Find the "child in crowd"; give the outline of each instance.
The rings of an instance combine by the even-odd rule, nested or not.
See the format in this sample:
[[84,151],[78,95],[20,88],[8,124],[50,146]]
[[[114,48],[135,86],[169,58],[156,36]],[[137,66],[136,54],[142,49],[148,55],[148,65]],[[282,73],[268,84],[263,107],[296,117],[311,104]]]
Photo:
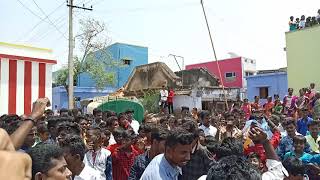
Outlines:
[[304,150],[306,143],[306,138],[304,136],[300,135],[295,135],[293,139],[294,151],[288,152],[284,155],[284,160],[290,157],[296,157],[300,159],[304,164],[308,164],[313,156],[308,153],[304,152]]
[[305,15],[302,15],[299,23],[299,29],[301,29],[305,28],[306,20],[305,19]]
[[289,31],[295,31],[296,29],[296,24],[294,22],[294,18],[295,17],[291,16],[289,22]]

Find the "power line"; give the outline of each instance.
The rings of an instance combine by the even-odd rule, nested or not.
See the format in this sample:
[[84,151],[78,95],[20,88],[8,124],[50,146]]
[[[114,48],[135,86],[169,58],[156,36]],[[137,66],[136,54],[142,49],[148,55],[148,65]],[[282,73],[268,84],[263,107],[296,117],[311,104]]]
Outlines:
[[62,34],[62,35],[65,39],[69,39],[59,30],[61,29],[58,29],[56,25],[52,22],[48,16],[49,15],[45,15],[47,14],[42,10],[41,6],[40,8],[39,6],[36,2],[35,0],[32,0],[34,3],[42,13],[42,14],[47,17],[44,18],[47,18],[51,25],[54,26],[57,31],[61,34]]
[[29,8],[19,0],[17,0],[22,6],[35,16],[44,21],[46,19],[44,19],[35,13]]
[[[42,19],[36,24],[26,33],[17,40],[16,41],[16,42],[21,40],[26,37],[31,33],[41,24],[42,24],[42,21],[43,23],[45,19],[46,19],[53,14],[61,7],[64,5],[64,2],[56,8],[52,11],[51,11],[47,17],[42,20]],[[59,17],[58,19],[60,19]]]

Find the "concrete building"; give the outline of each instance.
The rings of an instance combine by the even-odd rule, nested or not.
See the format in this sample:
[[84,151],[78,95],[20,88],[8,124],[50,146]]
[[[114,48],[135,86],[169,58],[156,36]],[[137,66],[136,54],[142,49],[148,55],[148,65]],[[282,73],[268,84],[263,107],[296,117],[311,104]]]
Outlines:
[[[163,85],[174,88],[175,94],[173,101],[173,106],[174,110],[180,111],[182,106],[188,106],[190,109],[194,107],[205,110],[219,109],[224,111],[225,107],[224,97],[227,99],[229,106],[236,100],[240,93],[239,88],[225,88],[225,96],[220,86],[219,88],[219,82],[217,78],[204,68],[201,68],[189,70],[185,70],[174,73],[165,63],[158,62],[136,67],[129,79],[124,88],[124,94],[127,96],[143,97],[144,94],[151,91],[158,93]],[[158,106],[159,97],[154,101],[154,105]]]
[[[74,96],[80,98],[81,100],[87,98],[92,98],[98,96],[105,96],[111,93],[124,86],[133,70],[137,66],[143,65],[148,63],[148,48],[146,47],[139,46],[121,43],[115,43],[106,48],[105,53],[109,54],[115,63],[121,65],[116,67],[111,68],[107,68],[106,71],[115,73],[115,80],[114,84],[108,85],[104,90],[100,91],[96,89],[95,82],[88,73],[83,73],[79,75],[78,83],[74,90],[75,91]],[[56,105],[60,108],[64,107],[64,108],[68,107],[68,103],[67,94],[66,90],[62,87],[55,87],[53,91],[54,100],[52,105]],[[101,52],[96,52],[97,57]]]
[[320,73],[319,69],[320,65],[320,50],[319,46],[320,40],[320,25],[312,27],[297,31],[289,32],[286,33],[286,52],[287,56],[288,76],[288,86],[295,89],[295,94],[298,94],[298,90],[304,87],[309,87],[309,84],[312,82],[316,83],[316,88],[319,92],[320,88]]
[[[218,60],[222,78],[222,81],[225,87],[234,88],[240,88],[241,90],[241,95],[242,97],[246,97],[247,86],[246,79],[245,77],[248,76],[256,74],[256,62],[255,60],[242,57],[236,57],[234,58],[226,59],[222,60]],[[217,63],[216,61],[212,61],[208,62],[188,65],[186,67],[187,70],[198,68],[204,68],[208,69],[208,71],[214,75],[219,78],[219,73]]]
[[287,73],[284,68],[279,70],[259,71],[257,75],[251,76],[246,77],[247,81],[247,96],[250,102],[254,100],[254,96],[260,96],[261,98],[262,103],[266,102],[266,98],[269,96],[274,96],[274,94],[278,94],[279,95],[281,99],[287,94],[288,84],[287,77]]

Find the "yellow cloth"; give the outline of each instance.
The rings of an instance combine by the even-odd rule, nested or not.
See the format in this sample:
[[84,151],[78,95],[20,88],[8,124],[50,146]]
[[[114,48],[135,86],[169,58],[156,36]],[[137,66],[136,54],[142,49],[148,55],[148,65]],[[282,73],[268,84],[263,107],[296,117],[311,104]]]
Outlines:
[[308,144],[309,144],[312,152],[320,153],[319,150],[319,146],[318,142],[320,141],[320,137],[319,136],[315,142],[314,138],[310,135],[305,136],[306,139]]

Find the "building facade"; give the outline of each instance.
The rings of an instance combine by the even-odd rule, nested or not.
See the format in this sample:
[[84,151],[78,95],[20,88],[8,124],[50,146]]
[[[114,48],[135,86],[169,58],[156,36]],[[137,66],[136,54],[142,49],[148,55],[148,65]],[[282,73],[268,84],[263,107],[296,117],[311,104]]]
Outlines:
[[[105,96],[111,93],[124,86],[133,70],[137,66],[148,64],[148,48],[146,47],[139,46],[121,43],[115,43],[106,48],[105,52],[96,52],[97,57],[100,53],[104,53],[108,54],[117,65],[117,66],[111,68],[107,68],[106,71],[115,73],[115,79],[113,84],[109,84],[104,90],[97,90],[96,87],[95,82],[88,73],[82,73],[79,75],[77,85],[74,89],[74,96],[81,100],[88,98],[93,98],[97,96]],[[55,87],[53,91],[54,98],[53,105],[57,105],[59,109],[68,107],[68,102],[67,93],[63,87]]]
[[40,98],[48,97],[52,101],[52,66],[57,63],[52,54],[52,50],[48,49],[6,43],[0,42],[0,116],[4,114],[13,114],[22,115],[24,114],[29,115],[31,112],[33,102]]
[[[234,88],[240,88],[241,90],[242,97],[246,97],[246,89],[247,85],[245,76],[250,76],[256,74],[256,62],[255,60],[242,57],[236,57],[234,58],[226,59],[222,60],[218,60],[218,62],[220,69],[222,78],[222,82],[225,87]],[[210,61],[210,62],[188,65],[186,67],[187,70],[198,68],[205,68],[211,73],[217,77],[220,78],[217,62],[215,61]]]
[[320,65],[320,50],[319,46],[320,38],[320,26],[315,26],[298,31],[288,32],[286,34],[286,49],[288,72],[288,86],[294,88],[296,94],[298,94],[298,90],[305,87],[309,87],[309,83],[315,83],[318,91],[320,90],[320,73],[319,69]]
[[247,81],[247,96],[249,100],[249,101],[253,101],[255,96],[260,96],[262,103],[266,102],[266,98],[269,96],[273,96],[272,97],[276,94],[280,95],[281,100],[287,93],[288,85],[287,77],[287,73],[285,72],[270,72],[272,73],[267,73],[259,74],[252,76],[250,76],[246,77]]

